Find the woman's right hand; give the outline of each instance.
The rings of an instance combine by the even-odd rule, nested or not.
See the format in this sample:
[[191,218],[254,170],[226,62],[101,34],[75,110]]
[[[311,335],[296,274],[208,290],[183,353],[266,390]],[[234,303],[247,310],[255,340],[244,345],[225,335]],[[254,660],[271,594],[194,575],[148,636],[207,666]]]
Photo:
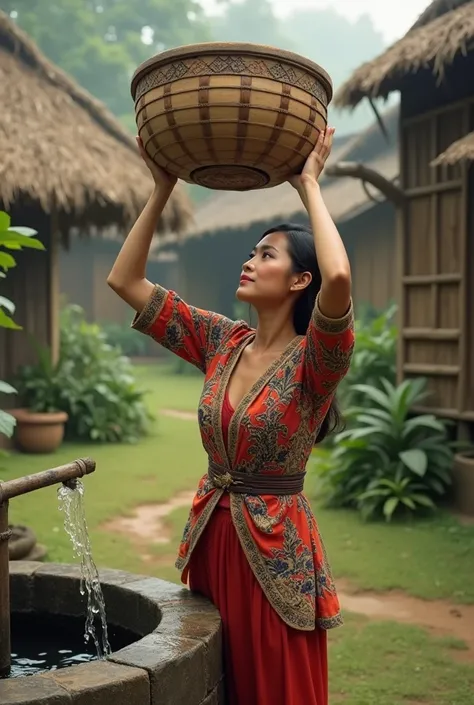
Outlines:
[[171,190],[173,189],[177,182],[177,178],[153,162],[146,152],[141,138],[137,135],[136,140],[140,155],[147,166],[152,176],[156,186]]

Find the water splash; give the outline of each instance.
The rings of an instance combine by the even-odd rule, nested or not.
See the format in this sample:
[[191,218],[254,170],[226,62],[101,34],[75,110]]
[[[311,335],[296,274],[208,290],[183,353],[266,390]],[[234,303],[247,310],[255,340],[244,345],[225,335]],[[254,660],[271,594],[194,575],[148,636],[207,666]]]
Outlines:
[[105,609],[105,604],[97,568],[93,560],[84,507],[84,486],[80,480],[75,480],[70,483],[61,485],[58,489],[59,508],[64,514],[64,527],[71,540],[74,556],[80,561],[81,571],[81,580],[80,589],[81,595],[87,594],[87,608],[84,638],[87,644],[91,638],[96,646],[98,659],[105,659],[111,652],[108,636]]

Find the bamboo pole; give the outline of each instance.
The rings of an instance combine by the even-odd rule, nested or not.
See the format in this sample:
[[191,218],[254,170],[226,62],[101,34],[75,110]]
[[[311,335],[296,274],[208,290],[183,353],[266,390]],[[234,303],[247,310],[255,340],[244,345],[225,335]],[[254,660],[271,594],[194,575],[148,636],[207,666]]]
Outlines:
[[9,588],[9,558],[8,541],[10,534],[8,526],[8,503],[9,499],[49,486],[60,483],[69,483],[73,480],[94,472],[96,465],[95,461],[89,458],[75,460],[68,464],[27,476],[0,483],[0,678],[9,675],[11,663],[10,611]]
[[77,460],[65,465],[31,475],[0,483],[0,504],[15,497],[32,491],[59,483],[63,483],[73,479],[79,478],[94,471],[96,465],[94,460],[88,458]]

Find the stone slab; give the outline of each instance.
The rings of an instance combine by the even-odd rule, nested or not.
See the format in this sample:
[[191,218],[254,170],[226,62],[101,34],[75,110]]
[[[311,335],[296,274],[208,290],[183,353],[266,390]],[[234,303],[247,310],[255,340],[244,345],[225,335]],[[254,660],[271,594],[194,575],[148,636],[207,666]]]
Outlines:
[[148,675],[145,670],[120,665],[106,661],[97,661],[91,663],[80,665],[73,668],[68,668],[55,671],[51,675],[55,682],[69,694],[72,705],[150,705],[150,685]]
[[209,602],[197,599],[196,602],[189,600],[183,603],[169,604],[163,608],[163,615],[159,626],[155,629],[155,633],[181,638],[201,641],[206,649],[205,657],[206,689],[209,693],[219,682],[222,676],[223,668],[221,620],[216,608]]
[[23,678],[19,678],[0,680],[0,705],[71,705],[71,700],[69,694],[54,681],[49,674],[45,676],[31,676]]
[[146,669],[149,675],[151,690],[151,705],[200,705],[207,695],[205,662],[206,650],[203,643],[186,639],[171,638],[161,634],[154,633],[149,635],[112,655],[111,660],[115,662],[140,668]]

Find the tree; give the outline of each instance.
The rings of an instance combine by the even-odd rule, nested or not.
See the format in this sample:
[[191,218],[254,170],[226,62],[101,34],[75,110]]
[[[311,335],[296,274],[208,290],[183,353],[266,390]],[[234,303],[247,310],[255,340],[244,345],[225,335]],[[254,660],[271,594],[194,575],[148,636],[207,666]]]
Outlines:
[[288,35],[273,11],[271,0],[246,0],[242,2],[230,2],[226,4],[224,14],[219,17],[214,17],[212,21],[212,29],[215,41],[241,41],[263,44],[297,51],[297,46]]
[[128,125],[133,126],[133,105],[130,93],[130,80],[134,70],[145,59],[162,50],[183,44],[211,40],[210,28],[201,7],[195,0],[94,0],[3,0],[2,7],[34,40],[47,57],[76,79],[81,85],[106,104],[118,117],[123,118]]
[[[335,10],[330,8],[318,9],[296,10],[285,19],[285,30],[298,47],[298,51],[325,68],[330,75],[335,89],[348,78],[356,67],[373,58],[383,51],[385,47],[383,36],[377,31],[368,15],[361,16],[356,22],[352,22]],[[364,104],[352,113],[330,112],[330,121],[336,128],[338,134],[357,132],[375,120],[369,105]]]

